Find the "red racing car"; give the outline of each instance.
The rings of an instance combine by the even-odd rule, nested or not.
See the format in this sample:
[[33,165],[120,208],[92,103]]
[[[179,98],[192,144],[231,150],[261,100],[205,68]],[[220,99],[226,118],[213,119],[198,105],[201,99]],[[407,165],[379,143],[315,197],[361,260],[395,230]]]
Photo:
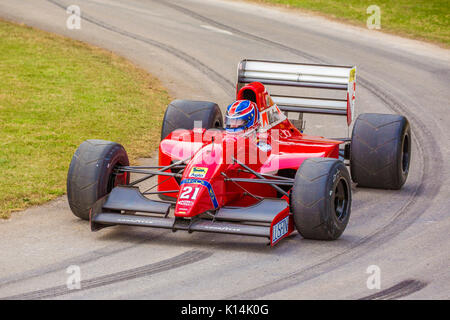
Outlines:
[[[73,156],[68,173],[67,188],[70,208],[77,217],[90,220],[91,229],[95,231],[105,227],[117,225],[141,226],[177,230],[210,232],[264,237],[273,245],[296,230],[306,239],[335,240],[344,232],[350,217],[352,197],[352,181],[359,187],[400,189],[407,179],[411,154],[411,132],[407,119],[401,115],[379,114],[360,114],[354,122],[351,137],[331,139],[304,134],[303,113],[327,114],[345,117],[349,127],[354,117],[356,67],[319,65],[251,60],[244,60],[239,64],[236,98],[228,107],[224,119],[218,105],[212,102],[175,100],[168,106],[163,121],[158,166],[130,166],[126,152],[120,144],[101,140],[89,140],[82,143]],[[328,93],[334,92],[334,98],[269,94],[267,87],[293,92],[298,89]],[[130,182],[130,173],[139,177]]]

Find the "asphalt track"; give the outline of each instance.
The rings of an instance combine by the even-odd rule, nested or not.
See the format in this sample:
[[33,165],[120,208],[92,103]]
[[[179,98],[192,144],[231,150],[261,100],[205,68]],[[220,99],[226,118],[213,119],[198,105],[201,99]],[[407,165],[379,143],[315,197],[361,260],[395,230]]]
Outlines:
[[[449,51],[434,46],[328,21],[322,18],[236,2],[187,0],[133,0],[127,1],[109,0],[0,0],[0,17],[85,41],[121,54],[161,79],[173,97],[216,101],[223,107],[233,99],[237,63],[243,58],[251,58],[358,66],[356,112],[400,113],[408,117],[413,130],[413,156],[409,179],[401,191],[390,191],[354,188],[351,221],[341,239],[331,242],[308,241],[296,233],[273,248],[267,247],[264,240],[238,236],[176,232],[128,227],[114,227],[91,233],[87,222],[76,219],[71,213],[64,197],[43,206],[17,213],[9,220],[0,222],[0,298],[31,299],[316,299],[421,299],[450,298],[450,220],[449,216],[450,192],[448,158],[450,154],[450,58]],[[307,132],[329,136],[346,135],[342,122],[334,118],[307,118]],[[81,30],[66,29],[66,8],[71,4],[79,5],[82,12]],[[80,266],[82,281],[80,290],[67,290],[67,268],[72,265]],[[367,289],[367,267],[377,265],[381,272],[381,289]]]

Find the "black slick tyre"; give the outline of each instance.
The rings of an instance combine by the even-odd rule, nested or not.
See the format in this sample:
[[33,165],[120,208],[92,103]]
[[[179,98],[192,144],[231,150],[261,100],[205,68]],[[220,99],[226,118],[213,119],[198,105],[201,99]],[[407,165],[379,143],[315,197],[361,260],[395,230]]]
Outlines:
[[71,161],[67,178],[67,195],[70,208],[74,215],[84,220],[89,220],[89,210],[98,199],[108,194],[116,184],[129,184],[129,173],[116,174],[114,169],[118,166],[128,166],[129,162],[127,154],[123,146],[117,143],[103,140],[87,140],[80,145],[76,151]]
[[352,179],[359,187],[363,187],[387,189],[400,189],[404,184],[408,176],[411,157],[411,129],[408,121],[404,116],[387,114],[376,114],[369,113],[361,114],[356,120],[353,128],[350,153],[350,167]]
[[291,211],[293,214],[295,225],[301,236],[307,239],[324,240],[334,240],[340,237],[347,225],[350,217],[351,209],[351,183],[350,176],[346,167],[341,161],[333,158],[310,158],[305,160],[297,171],[291,193]]

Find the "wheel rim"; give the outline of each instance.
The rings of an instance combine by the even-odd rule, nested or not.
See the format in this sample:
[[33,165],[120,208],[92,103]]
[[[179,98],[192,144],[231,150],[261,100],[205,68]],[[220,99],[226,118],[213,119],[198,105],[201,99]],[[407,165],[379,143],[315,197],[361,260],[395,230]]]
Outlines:
[[409,139],[408,135],[405,135],[403,140],[402,157],[402,170],[403,174],[406,174],[408,172],[409,168],[410,155],[409,146]]
[[332,202],[334,207],[335,214],[339,221],[343,221],[347,217],[348,213],[349,203],[349,189],[346,181],[341,177],[338,182],[335,186]]
[[107,193],[110,193],[113,188],[119,185],[124,185],[128,184],[127,182],[128,174],[130,173],[126,172],[122,172],[124,173],[112,173],[109,178],[107,189]]

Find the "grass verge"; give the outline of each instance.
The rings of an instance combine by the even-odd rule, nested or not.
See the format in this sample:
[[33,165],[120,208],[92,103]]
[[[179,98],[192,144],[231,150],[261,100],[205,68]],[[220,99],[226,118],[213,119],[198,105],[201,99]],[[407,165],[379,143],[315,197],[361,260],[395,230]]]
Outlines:
[[450,1],[446,0],[335,0],[249,0],[254,2],[280,5],[286,7],[303,9],[322,14],[329,17],[362,26],[366,26],[366,21],[371,14],[367,14],[367,8],[371,5],[376,5],[380,7],[381,11],[381,31],[385,31],[407,37],[433,42],[439,44],[444,47],[450,47]]
[[0,20],[0,170],[2,177],[0,184],[0,217],[7,218],[13,211],[22,210],[32,205],[41,204],[64,194],[66,190],[66,176],[71,157],[81,142],[92,138],[116,141],[124,145],[131,160],[152,154],[159,140],[161,122],[169,97],[158,81],[123,58],[101,49],[83,43],[31,28]]

